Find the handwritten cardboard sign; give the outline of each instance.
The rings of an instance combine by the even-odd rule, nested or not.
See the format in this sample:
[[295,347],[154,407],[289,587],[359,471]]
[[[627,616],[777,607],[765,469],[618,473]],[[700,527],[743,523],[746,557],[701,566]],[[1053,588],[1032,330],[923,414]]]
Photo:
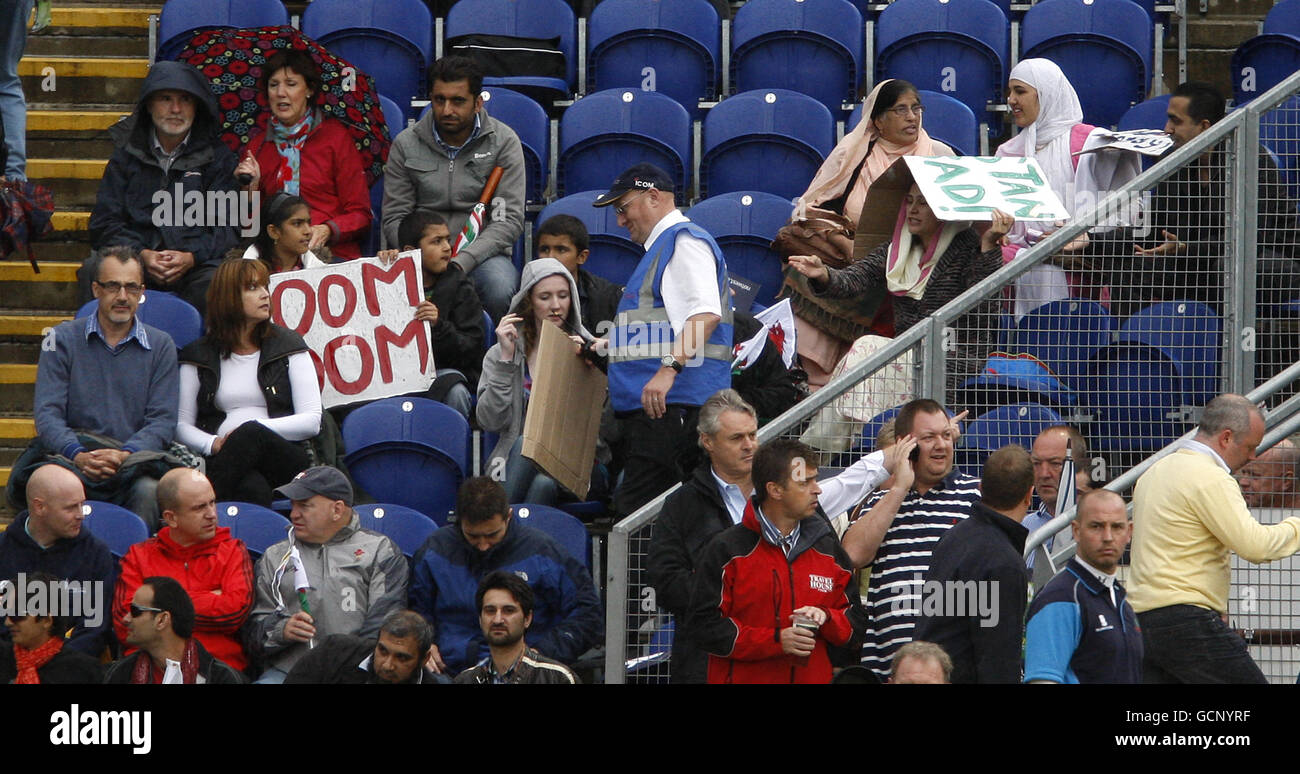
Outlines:
[[407,252],[386,268],[375,258],[366,258],[320,267],[272,275],[270,285],[273,321],[304,336],[321,384],[322,402],[326,408],[427,390],[436,373],[428,324],[414,319],[414,308],[424,298],[418,252]]
[[997,209],[1009,214],[1018,220],[1046,221],[1067,219],[1071,216],[1050,186],[1040,166],[1033,159],[1005,157],[929,157],[907,156],[903,160],[936,217],[942,220],[986,221],[992,219],[992,210]]
[[1173,139],[1162,130],[1144,129],[1112,132],[1108,131],[1097,131],[1090,139],[1090,146],[1073,154],[1077,155],[1108,149],[1132,151],[1151,156],[1159,156],[1173,146]]

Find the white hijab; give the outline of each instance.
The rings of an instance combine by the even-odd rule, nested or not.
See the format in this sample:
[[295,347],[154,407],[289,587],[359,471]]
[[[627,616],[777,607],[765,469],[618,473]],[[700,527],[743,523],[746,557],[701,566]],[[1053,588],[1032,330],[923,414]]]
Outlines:
[[1076,92],[1064,74],[1056,64],[1046,59],[1033,58],[1020,61],[1011,71],[1009,78],[1026,83],[1037,91],[1039,111],[1035,121],[997,149],[996,155],[1001,156],[1034,158],[1043,169],[1052,188],[1061,199],[1067,210],[1073,211],[1075,168],[1071,157],[1070,134],[1073,127],[1083,122],[1082,109]]

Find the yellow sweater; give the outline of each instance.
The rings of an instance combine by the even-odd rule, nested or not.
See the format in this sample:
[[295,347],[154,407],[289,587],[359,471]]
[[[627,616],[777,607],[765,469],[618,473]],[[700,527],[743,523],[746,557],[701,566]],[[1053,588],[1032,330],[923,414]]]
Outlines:
[[1230,580],[1229,549],[1253,563],[1272,561],[1300,551],[1300,518],[1291,517],[1275,525],[1261,525],[1252,517],[1234,478],[1205,453],[1184,448],[1160,460],[1137,481],[1133,496],[1134,516],[1129,600],[1137,613],[1178,604],[1198,605],[1225,614],[1227,610]]

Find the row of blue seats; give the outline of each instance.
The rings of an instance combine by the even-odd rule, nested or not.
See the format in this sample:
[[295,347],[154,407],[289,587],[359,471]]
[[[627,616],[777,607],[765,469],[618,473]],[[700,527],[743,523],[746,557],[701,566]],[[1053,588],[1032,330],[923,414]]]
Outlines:
[[[737,13],[731,28],[730,78],[734,91],[782,87],[809,93],[839,116],[843,104],[855,102],[867,63],[862,55],[869,35],[860,10],[847,0],[749,0]],[[603,0],[592,13],[587,38],[587,86],[591,91],[614,87],[640,87],[647,82],[691,108],[717,97],[721,63],[721,24],[708,0]],[[874,21],[875,78],[902,77],[923,88],[951,93],[984,119],[987,105],[1000,103],[1010,60],[1010,25],[1006,13],[990,0],[896,0]],[[1078,87],[1086,121],[1112,126],[1129,105],[1144,98],[1151,80],[1154,39],[1151,14],[1134,0],[1042,0],[1023,16],[1018,58],[1040,56],[1055,60]],[[375,78],[380,91],[404,106],[428,93],[423,74],[435,50],[430,13],[420,0],[314,0],[302,17],[303,31]],[[576,18],[564,0],[460,0],[446,16],[445,40],[473,33],[556,40],[567,71],[564,79],[520,75],[488,79],[488,85],[505,85],[563,100],[578,91]],[[164,9],[159,56],[174,57],[197,27],[285,24],[278,0],[260,3],[171,0]]]
[[1239,45],[1232,56],[1231,69],[1235,102],[1241,105],[1260,95],[1300,69],[1300,0],[1282,0],[1270,10],[1263,21],[1261,33]]

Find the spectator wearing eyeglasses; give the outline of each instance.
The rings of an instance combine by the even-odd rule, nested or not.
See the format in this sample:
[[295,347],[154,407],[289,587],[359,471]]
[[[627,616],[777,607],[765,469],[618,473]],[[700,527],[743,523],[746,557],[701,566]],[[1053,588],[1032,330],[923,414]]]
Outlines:
[[39,360],[34,403],[37,437],[15,464],[7,495],[13,505],[23,501],[27,475],[49,455],[56,455],[83,480],[88,498],[123,505],[141,517],[153,532],[160,521],[156,497],[157,479],[175,464],[175,458],[163,457],[172,444],[178,416],[178,376],[176,347],[168,333],[139,321],[135,314],[144,288],[144,264],[134,247],[113,247],[99,251],[93,260],[93,289],[98,305],[94,314],[62,323],[45,336]]

